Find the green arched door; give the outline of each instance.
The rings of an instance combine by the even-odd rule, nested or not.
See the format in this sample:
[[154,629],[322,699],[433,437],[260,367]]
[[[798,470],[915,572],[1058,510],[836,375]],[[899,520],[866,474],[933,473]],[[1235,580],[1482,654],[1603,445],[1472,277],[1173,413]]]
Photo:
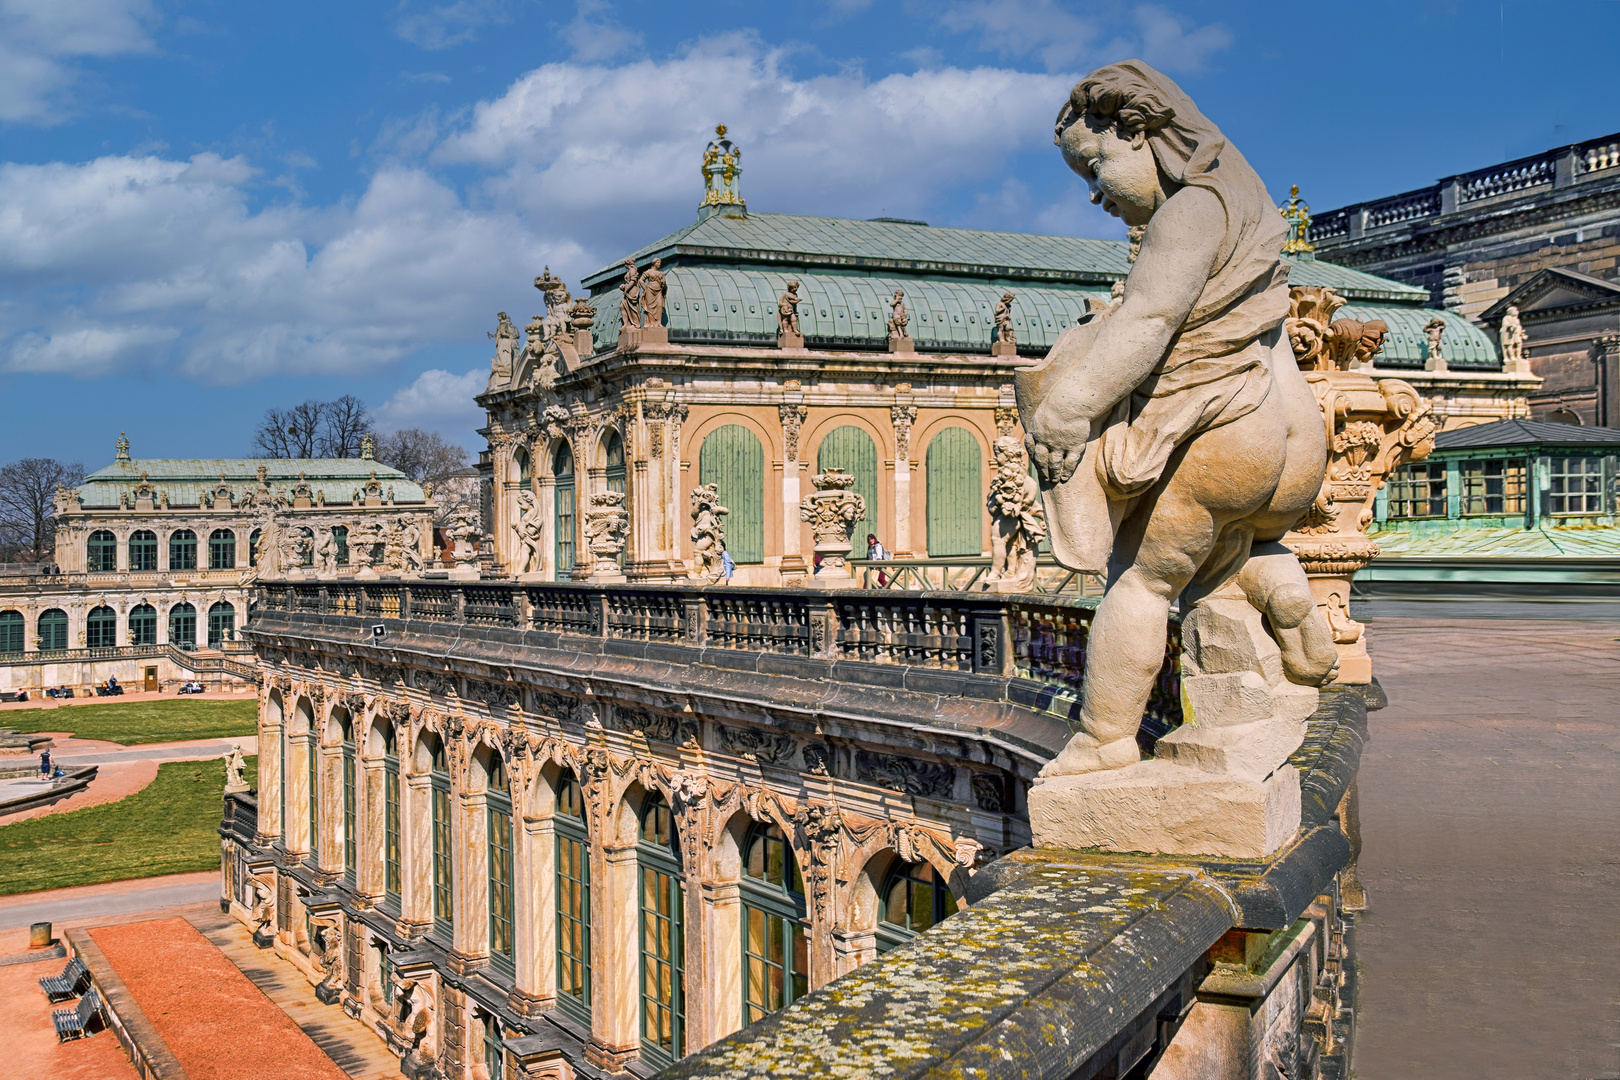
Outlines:
[[[837,467],[855,476],[853,490],[865,497],[866,517],[856,523],[852,534],[853,558],[865,558],[867,548],[866,536],[878,532],[876,522],[880,520],[878,501],[878,458],[874,442],[864,430],[855,426],[847,425],[833,430],[821,441],[817,454],[817,471],[822,472]],[[894,538],[879,536],[885,547],[892,549]],[[810,485],[806,484],[805,494],[809,493]]]
[[925,461],[927,550],[929,557],[976,556],[982,553],[982,521],[983,515],[982,456],[978,442],[966,428],[948,427],[936,434],[929,443]]
[[762,445],[755,435],[744,426],[733,424],[719,427],[704,438],[699,454],[699,484],[716,484],[721,504],[730,510],[725,520],[726,547],[737,564],[756,564],[764,562],[764,457]]

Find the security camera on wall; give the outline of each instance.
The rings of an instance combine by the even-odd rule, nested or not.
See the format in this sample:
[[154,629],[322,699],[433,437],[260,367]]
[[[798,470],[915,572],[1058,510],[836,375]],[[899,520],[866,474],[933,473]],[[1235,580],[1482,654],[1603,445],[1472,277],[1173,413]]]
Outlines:
[[370,628],[370,634],[373,640],[379,642],[383,640],[387,634],[387,628],[383,623],[373,624]]

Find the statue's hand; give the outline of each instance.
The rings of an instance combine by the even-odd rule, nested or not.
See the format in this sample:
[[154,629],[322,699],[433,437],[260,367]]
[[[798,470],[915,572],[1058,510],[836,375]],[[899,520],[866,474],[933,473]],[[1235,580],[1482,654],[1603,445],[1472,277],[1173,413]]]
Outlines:
[[1041,476],[1050,484],[1060,484],[1071,478],[1080,463],[1089,437],[1090,423],[1083,419],[1072,419],[1059,426],[1042,424],[1042,410],[1037,410],[1025,439],[1030,456]]

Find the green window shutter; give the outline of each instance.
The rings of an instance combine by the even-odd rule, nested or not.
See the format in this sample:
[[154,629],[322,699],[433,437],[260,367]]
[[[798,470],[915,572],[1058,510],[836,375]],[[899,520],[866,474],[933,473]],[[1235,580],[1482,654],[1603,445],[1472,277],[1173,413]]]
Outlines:
[[982,518],[983,514],[982,457],[978,442],[966,428],[950,427],[939,432],[930,442],[926,456],[926,513],[927,549],[929,557],[978,556],[982,551]]
[[0,653],[19,653],[24,651],[24,636],[25,620],[21,612],[13,611],[0,612]]
[[41,614],[37,622],[39,650],[63,650],[68,648],[68,620],[65,612],[59,609],[51,609]]
[[[864,558],[866,553],[866,535],[879,532],[875,523],[880,520],[878,500],[878,458],[874,442],[863,429],[853,426],[843,426],[832,431],[822,441],[817,452],[817,472],[823,472],[832,468],[839,468],[855,476],[853,490],[866,499],[866,517],[856,523],[852,535],[853,557]],[[886,548],[892,548],[892,537],[878,536]]]
[[720,427],[705,437],[699,452],[699,485],[717,485],[721,504],[730,511],[724,520],[727,549],[737,564],[756,564],[764,562],[764,456],[761,443],[748,428],[734,424]]

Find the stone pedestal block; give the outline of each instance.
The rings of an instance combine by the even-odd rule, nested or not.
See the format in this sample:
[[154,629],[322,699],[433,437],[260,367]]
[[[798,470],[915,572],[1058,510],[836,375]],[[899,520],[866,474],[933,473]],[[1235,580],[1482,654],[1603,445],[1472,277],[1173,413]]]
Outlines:
[[458,563],[449,571],[448,579],[458,581],[477,581],[480,577],[479,568],[476,562],[469,563]]
[[1262,781],[1206,772],[1167,760],[1151,760],[1124,768],[1041,780],[1029,790],[1028,803],[1033,842],[1040,847],[1255,859],[1267,858],[1295,836],[1301,821],[1301,799],[1298,772],[1287,764]]
[[782,349],[802,349],[806,346],[802,335],[788,332],[779,332],[777,346]]
[[916,352],[915,340],[908,336],[890,334],[887,340],[889,353],[911,354]]
[[991,348],[991,355],[994,357],[1009,357],[1017,355],[1017,346],[1015,342],[1007,342],[998,340],[992,343]]

